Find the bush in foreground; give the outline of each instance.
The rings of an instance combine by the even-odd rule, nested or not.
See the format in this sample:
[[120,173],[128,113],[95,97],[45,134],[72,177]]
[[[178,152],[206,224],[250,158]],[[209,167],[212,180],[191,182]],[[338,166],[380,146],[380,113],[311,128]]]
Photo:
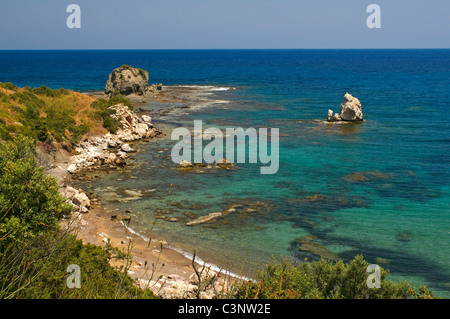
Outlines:
[[34,142],[31,138],[20,136],[13,141],[9,141],[0,146],[0,235],[3,239],[0,243],[0,248],[4,245],[11,242],[20,242],[29,237],[56,229],[58,220],[65,215],[69,214],[72,208],[65,203],[65,199],[59,194],[57,182],[55,178],[46,175],[44,169],[37,164]]
[[[0,143],[0,298],[152,298],[156,297],[148,290],[139,289],[128,275],[126,267],[121,269],[111,266],[110,262],[113,258],[122,259],[126,257],[111,250],[92,245],[84,245],[72,235],[60,229],[59,224],[60,219],[71,212],[71,208],[60,194],[56,179],[46,175],[42,167],[38,165],[35,156],[34,142],[31,138],[20,136],[14,141],[8,141],[4,145]],[[79,265],[81,272],[81,288],[71,288],[67,287],[67,267],[72,264]]]
[[[95,299],[102,298],[111,299],[156,298],[151,291],[141,289],[136,286],[125,270],[120,271],[109,264],[110,260],[115,257],[111,252],[101,247],[89,244],[84,245],[72,235],[59,231],[42,234],[29,239],[19,245],[10,246],[3,250],[0,260],[0,298],[41,299]],[[67,272],[67,267],[73,264],[78,265],[80,269],[80,288],[69,288],[67,283],[70,273]]]
[[385,280],[388,274],[385,270],[381,268],[381,288],[368,288],[367,283],[368,274],[365,272],[369,264],[359,255],[347,264],[342,261],[335,262],[324,259],[294,265],[286,260],[279,263],[272,262],[266,269],[258,274],[258,282],[246,282],[239,287],[236,295],[237,299],[407,299],[411,298],[422,299],[429,299],[434,298],[432,293],[422,285],[417,293],[412,286],[406,282],[395,283]]

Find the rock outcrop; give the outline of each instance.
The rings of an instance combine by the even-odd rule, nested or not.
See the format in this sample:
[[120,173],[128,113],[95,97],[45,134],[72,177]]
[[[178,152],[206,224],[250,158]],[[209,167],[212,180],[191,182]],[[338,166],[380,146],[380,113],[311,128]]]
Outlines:
[[155,137],[161,133],[151,122],[151,118],[147,116],[144,120],[133,112],[126,106],[122,104],[118,104],[110,107],[111,109],[115,110],[115,114],[110,115],[120,123],[122,127],[114,134],[109,133],[103,136],[95,136],[87,138],[76,146],[75,151],[79,154],[73,156],[67,170],[71,174],[75,174],[81,169],[95,166],[95,165],[118,166],[124,166],[129,153],[137,151],[127,143],[141,139]]
[[134,94],[141,95],[145,95],[150,94],[162,89],[162,84],[158,84],[148,85],[149,77],[149,72],[138,68],[134,68],[128,65],[124,65],[120,67],[113,70],[110,74],[107,82],[105,88],[105,93],[110,97],[117,94],[127,95]]
[[363,115],[360,101],[359,100],[348,93],[344,96],[344,100],[340,108],[340,116],[343,121],[362,121],[363,119]]
[[345,121],[356,122],[363,121],[363,116],[361,104],[359,100],[347,92],[344,97],[344,101],[342,103],[340,107],[340,114],[336,113],[333,116],[333,111],[329,108],[327,116],[327,121],[332,122],[341,121]]
[[77,212],[87,213],[91,205],[91,203],[87,195],[83,192],[72,187],[68,186],[67,186],[63,192],[63,194],[72,204],[74,208],[74,211]]

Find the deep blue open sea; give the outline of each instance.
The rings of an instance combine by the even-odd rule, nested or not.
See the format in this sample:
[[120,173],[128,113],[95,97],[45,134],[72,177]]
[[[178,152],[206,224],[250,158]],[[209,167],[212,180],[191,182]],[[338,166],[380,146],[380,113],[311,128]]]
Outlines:
[[[348,260],[359,254],[389,270],[391,279],[412,281],[416,285],[423,283],[441,296],[450,298],[450,50],[159,50],[139,51],[0,51],[0,82],[11,82],[19,86],[47,86],[82,91],[103,90],[111,70],[124,64],[149,70],[150,82],[168,85],[199,85],[236,88],[235,90],[211,91],[211,98],[227,102],[179,115],[154,120],[162,126],[177,123],[192,127],[193,119],[202,119],[206,126],[280,128],[280,168],[276,175],[261,175],[258,164],[239,164],[240,170],[209,173],[181,173],[167,157],[175,142],[166,137],[140,146],[140,151],[126,169],[109,174],[87,185],[99,194],[106,206],[111,195],[132,189],[148,194],[140,200],[123,203],[111,200],[110,207],[128,209],[140,216],[134,227],[142,233],[152,232],[190,253],[195,248],[201,258],[229,264],[235,271],[252,276],[255,269],[271,259],[284,256],[300,260],[325,254]],[[337,112],[346,91],[361,100],[365,121],[361,124],[328,124],[323,122],[330,108]],[[238,202],[256,210],[232,214],[217,223],[193,227],[186,226],[186,213],[206,214],[223,210]],[[153,225],[156,210],[169,208],[172,216],[184,222],[159,221]],[[310,236],[310,243],[302,247],[301,236]]]

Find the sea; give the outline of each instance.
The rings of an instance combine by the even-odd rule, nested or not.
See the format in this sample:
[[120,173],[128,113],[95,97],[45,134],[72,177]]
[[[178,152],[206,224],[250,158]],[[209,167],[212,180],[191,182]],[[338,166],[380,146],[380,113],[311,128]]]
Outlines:
[[[210,103],[153,116],[153,123],[168,133],[147,143],[136,144],[138,151],[126,167],[85,182],[82,186],[97,194],[106,207],[121,212],[127,210],[133,214],[131,227],[143,236],[165,240],[176,249],[188,255],[194,253],[202,259],[246,277],[255,278],[267,263],[286,258],[294,263],[323,257],[348,261],[360,253],[370,264],[377,264],[390,272],[388,278],[396,282],[405,280],[417,287],[422,283],[439,296],[450,298],[450,50],[431,50],[174,50],[0,51],[0,82],[10,82],[18,86],[64,88],[82,92],[102,91],[112,69],[125,64],[149,70],[150,83],[197,88]],[[171,139],[170,132],[177,127],[193,128],[194,120],[202,120],[204,128],[279,128],[279,170],[274,174],[264,175],[259,171],[262,164],[240,163],[232,170],[202,169],[189,172],[177,170],[169,155],[177,141]],[[326,122],[328,108],[337,112],[347,91],[361,101],[365,122],[356,124]],[[213,223],[187,227],[187,221],[215,212],[221,212],[234,207],[233,213]],[[150,112],[159,104],[150,102],[141,108]]]

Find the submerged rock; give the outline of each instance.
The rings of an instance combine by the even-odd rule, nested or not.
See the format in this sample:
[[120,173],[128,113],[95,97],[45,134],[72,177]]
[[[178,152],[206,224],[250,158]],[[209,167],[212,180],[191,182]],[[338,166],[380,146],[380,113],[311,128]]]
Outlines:
[[222,212],[213,212],[215,213],[211,213],[205,216],[202,216],[198,218],[186,223],[187,226],[194,226],[205,223],[210,222],[222,217]]
[[338,255],[335,254],[330,251],[325,247],[315,243],[309,242],[310,243],[305,243],[300,245],[300,250],[307,252],[309,252],[322,258],[328,259],[331,260],[335,260],[339,259]]
[[319,257],[331,260],[335,260],[339,259],[338,255],[332,252],[327,248],[323,246],[313,242],[319,238],[314,235],[308,235],[306,236],[299,237],[291,244],[295,247],[298,247],[299,251],[307,252]]
[[345,179],[352,182],[365,182],[379,180],[386,180],[391,178],[394,177],[394,173],[386,173],[379,171],[367,171],[365,172],[355,172],[345,176]]
[[[199,217],[192,220],[185,225],[190,226],[195,226],[200,224],[209,223],[209,224],[216,223],[219,219],[222,221],[221,225],[229,223],[223,219],[232,214],[240,219],[239,223],[241,223],[243,219],[249,218],[254,214],[262,215],[268,213],[272,209],[272,205],[267,203],[257,201],[259,202],[246,202],[239,204],[234,204],[229,206],[221,212],[215,212],[208,215]],[[191,217],[187,213],[185,213],[186,216]],[[196,217],[194,213],[193,217]]]
[[412,241],[414,237],[412,233],[408,231],[402,231],[396,235],[396,239],[399,241],[404,242]]
[[392,262],[388,259],[379,257],[376,257],[374,261],[375,261],[376,264],[383,264],[387,265],[391,263]]
[[352,173],[346,176],[345,177],[346,180],[353,182],[365,182],[369,181],[369,179],[364,173],[358,172],[354,172],[356,173]]

